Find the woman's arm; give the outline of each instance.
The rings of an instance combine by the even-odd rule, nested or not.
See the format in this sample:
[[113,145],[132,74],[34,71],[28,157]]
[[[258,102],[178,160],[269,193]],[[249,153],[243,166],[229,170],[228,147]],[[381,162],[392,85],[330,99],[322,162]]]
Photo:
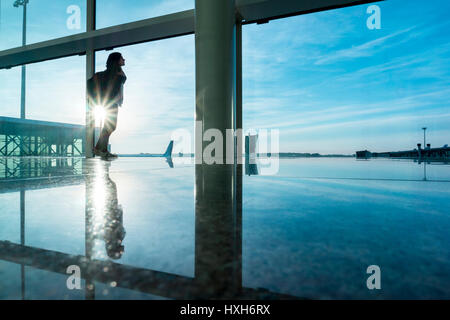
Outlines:
[[120,87],[120,92],[119,105],[122,106],[124,98],[123,91],[123,83]]

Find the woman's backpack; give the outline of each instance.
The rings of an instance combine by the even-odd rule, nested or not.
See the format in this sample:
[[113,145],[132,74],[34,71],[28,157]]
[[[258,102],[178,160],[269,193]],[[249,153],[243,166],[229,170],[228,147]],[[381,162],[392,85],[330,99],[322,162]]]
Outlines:
[[91,106],[106,106],[112,103],[117,97],[120,93],[120,88],[121,84],[125,82],[126,77],[118,76],[112,77],[105,71],[94,73],[94,76],[87,80],[87,94],[90,107]]

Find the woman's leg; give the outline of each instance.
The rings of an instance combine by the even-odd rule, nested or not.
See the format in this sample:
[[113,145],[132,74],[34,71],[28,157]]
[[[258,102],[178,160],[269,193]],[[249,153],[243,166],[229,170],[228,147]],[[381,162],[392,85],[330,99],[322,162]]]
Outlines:
[[107,109],[104,121],[104,123],[100,136],[95,148],[106,153],[109,142],[110,135],[116,130],[117,124],[118,110],[118,106],[116,105]]
[[96,145],[95,148],[96,149],[100,151],[106,151],[109,139],[109,135],[108,131],[104,126],[101,131],[100,136]]

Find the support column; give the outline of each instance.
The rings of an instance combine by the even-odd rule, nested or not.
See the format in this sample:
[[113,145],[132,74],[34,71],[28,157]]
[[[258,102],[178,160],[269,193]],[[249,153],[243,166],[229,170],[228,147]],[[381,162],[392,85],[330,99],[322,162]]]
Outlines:
[[[238,210],[241,206],[238,201],[243,199],[237,195],[236,161],[227,162],[236,158],[236,150],[235,139],[230,139],[231,147],[226,145],[226,129],[236,129],[236,31],[235,0],[196,0],[195,26],[196,62],[196,144],[195,148],[196,156],[195,203],[196,213],[195,252],[195,278],[204,298],[222,297],[232,297],[237,295],[241,289],[241,253],[240,218]],[[210,129],[214,129],[221,133],[223,145],[217,144],[215,156],[219,163],[208,164],[202,153],[213,141],[203,141],[204,133]]]
[[242,150],[243,140],[243,111],[242,107],[243,103],[242,82],[242,25],[240,19],[236,22],[236,111],[235,115],[236,123],[236,130],[239,130],[236,137],[240,142],[236,144],[236,219],[235,223],[236,227],[235,229],[236,245],[236,255],[239,262],[236,265],[236,287],[242,287],[242,215],[243,207],[242,209],[243,197],[242,198],[243,190],[242,188],[243,184],[243,169],[242,158],[243,148]]
[[[95,123],[94,112],[91,108],[86,101],[86,129],[85,146],[84,150],[86,158],[90,158],[94,157],[93,151],[94,143],[94,131]],[[92,31],[96,29],[96,0],[87,0],[87,32]],[[92,48],[88,47],[86,50],[86,81],[94,75],[95,71],[95,52]]]
[[[236,129],[243,129],[243,116],[242,111],[243,113],[242,106],[243,102],[242,81],[242,26],[241,21],[237,21],[236,26],[236,117],[235,115],[236,121]],[[239,149],[237,150],[237,154],[242,160],[242,142],[236,145]],[[242,136],[238,136],[238,138],[242,139]],[[238,162],[241,163],[242,161]]]
[[[86,196],[85,229],[85,254],[88,260],[92,259],[93,244],[92,233],[92,216],[91,207],[93,194],[90,182],[92,178],[88,177],[86,183],[85,198]],[[95,133],[94,135],[95,127],[95,122],[94,111],[88,103],[86,103],[86,136],[84,146],[84,151],[86,158],[93,158],[94,156],[93,152]],[[87,0],[87,31],[92,31],[96,29],[96,0]],[[86,53],[86,81],[94,75],[95,71],[95,51],[91,48],[88,47]],[[85,300],[95,300],[95,285],[90,276],[86,277],[85,290]],[[84,163],[83,164],[83,173],[85,172]]]
[[[235,122],[234,117],[236,105],[236,49],[235,0],[196,0],[195,16],[196,76],[196,137],[204,134],[209,129],[217,129],[222,133],[222,137],[226,138],[226,129],[235,129]],[[196,146],[196,164],[203,163],[203,150],[210,142],[204,142]],[[225,142],[222,150],[224,164],[226,147]]]

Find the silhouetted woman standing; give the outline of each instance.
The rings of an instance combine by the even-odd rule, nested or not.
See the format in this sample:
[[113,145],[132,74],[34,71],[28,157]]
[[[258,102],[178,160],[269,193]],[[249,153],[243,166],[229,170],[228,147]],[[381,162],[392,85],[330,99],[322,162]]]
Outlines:
[[116,130],[119,106],[122,106],[123,102],[123,86],[127,78],[122,69],[125,64],[125,60],[119,52],[114,52],[109,55],[106,65],[106,70],[97,74],[101,99],[103,100],[101,103],[105,110],[105,115],[104,124],[98,141],[94,149],[94,154],[103,157],[117,157],[117,155],[110,153],[108,150],[109,139],[112,133]]

